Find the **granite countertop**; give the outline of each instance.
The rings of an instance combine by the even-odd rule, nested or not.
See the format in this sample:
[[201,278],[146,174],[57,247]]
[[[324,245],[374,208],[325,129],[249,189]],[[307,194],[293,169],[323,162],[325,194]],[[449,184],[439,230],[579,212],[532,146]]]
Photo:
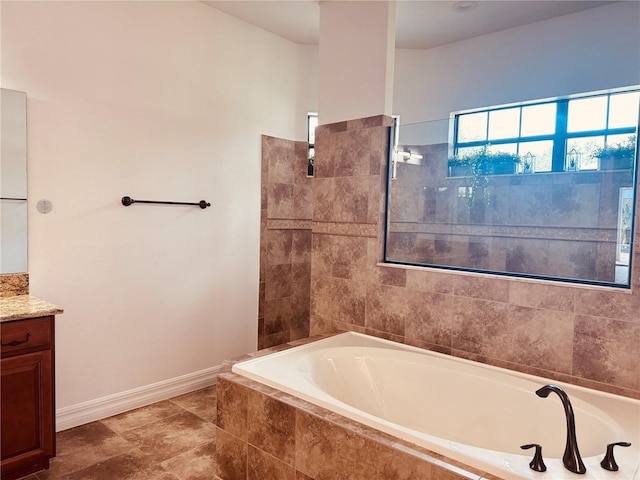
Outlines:
[[59,314],[63,312],[63,309],[57,306],[33,296],[29,295],[20,295],[9,297],[0,297],[0,322],[4,322],[32,318]]

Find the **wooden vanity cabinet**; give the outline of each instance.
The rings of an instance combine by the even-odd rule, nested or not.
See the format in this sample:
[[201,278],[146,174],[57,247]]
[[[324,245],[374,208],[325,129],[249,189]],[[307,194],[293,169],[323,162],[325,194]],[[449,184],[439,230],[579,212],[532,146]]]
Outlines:
[[1,480],[12,480],[48,468],[50,458],[55,457],[54,371],[54,315],[1,323],[0,396],[0,429],[0,447],[1,451],[0,470]]

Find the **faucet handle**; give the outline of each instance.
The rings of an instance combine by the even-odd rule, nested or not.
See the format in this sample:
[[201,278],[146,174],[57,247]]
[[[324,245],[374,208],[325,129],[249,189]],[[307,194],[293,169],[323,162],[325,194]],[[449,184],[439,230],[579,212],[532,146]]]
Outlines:
[[607,445],[607,448],[605,456],[601,462],[601,466],[605,469],[611,471],[618,471],[619,468],[616,462],[613,454],[613,450],[615,446],[629,447],[632,444],[628,442],[618,442],[612,443]]
[[535,471],[542,472],[546,471],[546,466],[544,463],[542,455],[542,449],[541,445],[537,444],[527,444],[519,447],[524,450],[536,447],[535,448],[535,453],[533,458],[529,465],[531,469]]

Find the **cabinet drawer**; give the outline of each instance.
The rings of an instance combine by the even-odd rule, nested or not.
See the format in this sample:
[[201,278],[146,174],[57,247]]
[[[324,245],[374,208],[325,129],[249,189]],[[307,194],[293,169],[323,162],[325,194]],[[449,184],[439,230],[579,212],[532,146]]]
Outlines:
[[0,325],[1,351],[3,357],[14,352],[19,352],[25,350],[42,349],[50,347],[52,342],[52,317],[40,317],[40,318],[10,322],[5,322]]

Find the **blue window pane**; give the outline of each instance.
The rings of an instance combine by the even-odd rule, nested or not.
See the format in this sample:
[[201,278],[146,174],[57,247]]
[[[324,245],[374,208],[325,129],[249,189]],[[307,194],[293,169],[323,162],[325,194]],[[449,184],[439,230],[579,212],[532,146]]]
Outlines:
[[487,112],[480,112],[478,113],[460,115],[458,119],[458,142],[462,142],[481,141],[486,140],[487,130]]
[[611,95],[610,99],[609,122],[608,128],[615,128],[632,127],[637,126],[638,121],[640,92],[633,92],[631,93],[627,93]]
[[497,110],[489,112],[489,140],[512,138],[516,138],[519,134],[520,108],[511,108],[507,109]]
[[521,134],[522,137],[530,136],[554,134],[556,126],[556,115],[557,105],[553,103],[536,105],[522,107]]
[[606,129],[607,101],[607,96],[599,96],[587,98],[570,100],[568,104],[568,115],[567,132],[575,132]]

